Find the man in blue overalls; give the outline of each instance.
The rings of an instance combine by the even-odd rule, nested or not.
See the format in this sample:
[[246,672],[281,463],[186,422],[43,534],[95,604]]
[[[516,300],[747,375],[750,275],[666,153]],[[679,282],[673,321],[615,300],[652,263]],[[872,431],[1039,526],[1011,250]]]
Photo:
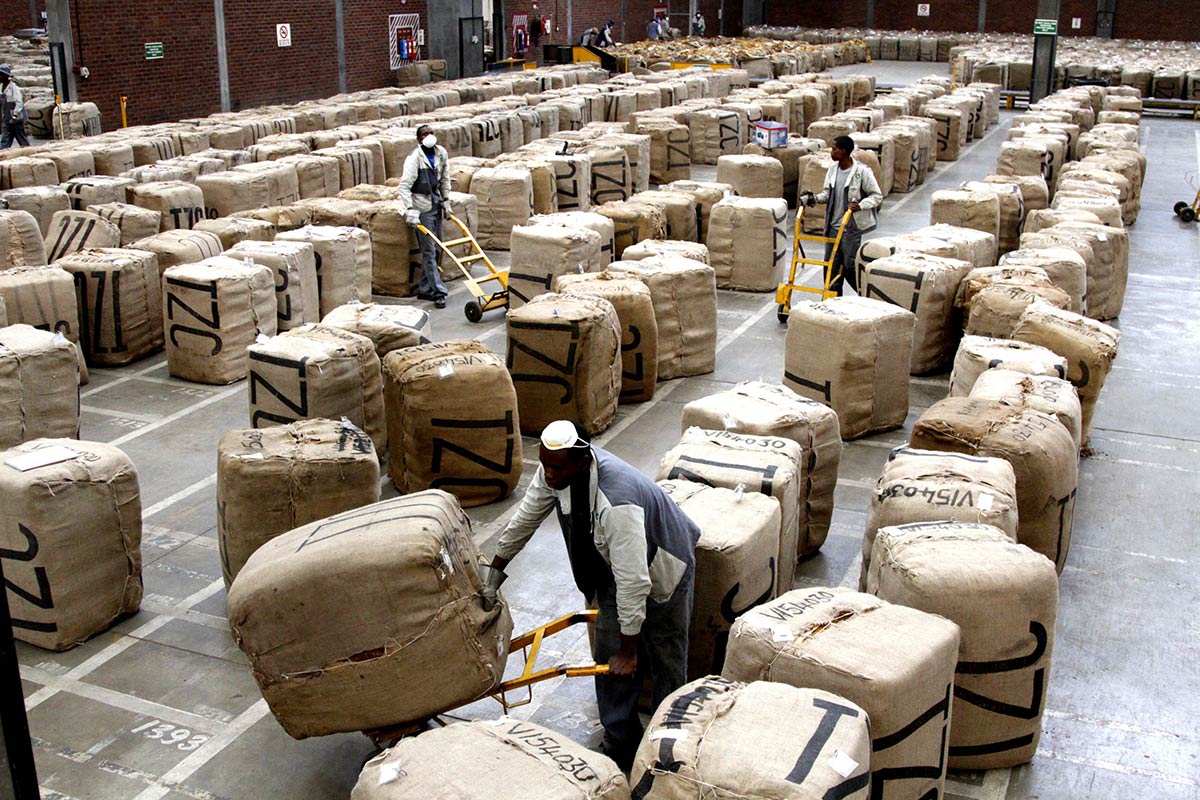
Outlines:
[[483,593],[485,609],[495,602],[497,590],[505,577],[503,570],[553,510],[558,513],[576,586],[599,610],[594,632],[593,655],[597,662],[610,664],[610,673],[595,680],[600,719],[604,729],[603,751],[628,772],[644,730],[637,709],[642,682],[638,677],[650,676],[656,706],[686,681],[688,635],[695,571],[695,549],[701,530],[658,485],[621,459],[592,444],[584,428],[564,419],[549,424],[541,435],[540,465],[514,516],[502,532]]
[[[443,218],[451,189],[447,151],[437,143],[437,139],[429,125],[423,124],[417,128],[418,147],[406,158],[399,186],[399,198],[407,210],[406,221],[415,228],[418,224],[422,225],[441,241],[443,234]],[[437,245],[432,238],[418,232],[421,255],[421,273],[418,286],[418,298],[433,301],[437,308],[445,308],[447,291],[438,267],[439,254]]]

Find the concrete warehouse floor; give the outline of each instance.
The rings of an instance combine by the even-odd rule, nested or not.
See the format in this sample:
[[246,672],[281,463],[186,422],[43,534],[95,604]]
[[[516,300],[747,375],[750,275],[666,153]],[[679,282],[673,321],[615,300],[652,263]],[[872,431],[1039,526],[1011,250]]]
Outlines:
[[[951,774],[950,798],[1200,798],[1200,631],[1195,498],[1200,487],[1200,420],[1192,400],[1200,382],[1200,227],[1179,223],[1170,207],[1195,193],[1184,178],[1200,160],[1200,128],[1183,120],[1145,118],[1142,143],[1150,161],[1140,221],[1133,227],[1131,267],[1120,354],[1098,407],[1092,456],[1082,463],[1072,551],[1061,579],[1061,604],[1041,749],[1032,764],[1011,770]],[[171,379],[162,355],[119,371],[95,369],[83,395],[82,437],[122,446],[140,469],[146,524],[144,543],[146,600],[140,613],[72,651],[59,654],[19,647],[41,785],[46,798],[192,798],[346,798],[372,746],[359,734],[293,742],[272,718],[228,629],[216,541],[215,450],[220,433],[247,425],[246,385],[203,387]],[[621,407],[616,423],[598,442],[649,473],[678,438],[682,404],[747,379],[781,379],[784,335],[770,295],[720,292],[718,369],[712,375],[660,384],[652,402]],[[800,565],[797,585],[853,585],[857,579],[860,543],[870,491],[891,448],[904,442],[913,419],[947,392],[946,375],[912,379],[912,407],[907,428],[849,443],[843,455],[832,534],[819,554]],[[506,592],[521,630],[582,606],[552,520],[513,564]],[[919,191],[885,200],[879,233],[898,233],[927,224],[930,192],[992,173],[1009,113],[956,163],[941,166]],[[578,680],[538,686],[531,704],[513,711],[591,744],[599,739],[592,683]],[[500,353],[505,347],[504,319],[496,312],[472,326],[461,315],[466,289],[454,283],[448,308],[432,317],[436,339],[476,336]],[[515,499],[472,511],[478,541],[487,553]],[[585,637],[580,630],[554,640],[544,662],[587,660]],[[944,65],[877,64],[840,70],[874,69],[882,82],[903,83]],[[497,716],[500,708],[488,699],[460,712],[467,716]],[[526,483],[534,470],[537,446],[526,439]],[[694,168],[696,176],[712,178],[714,168]]]

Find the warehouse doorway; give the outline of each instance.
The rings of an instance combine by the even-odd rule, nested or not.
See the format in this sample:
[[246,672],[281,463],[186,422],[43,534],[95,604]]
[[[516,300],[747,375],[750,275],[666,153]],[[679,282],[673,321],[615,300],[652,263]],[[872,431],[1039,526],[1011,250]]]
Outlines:
[[485,25],[483,16],[459,18],[459,74],[464,77],[480,76],[484,72],[485,60],[484,52],[485,44]]

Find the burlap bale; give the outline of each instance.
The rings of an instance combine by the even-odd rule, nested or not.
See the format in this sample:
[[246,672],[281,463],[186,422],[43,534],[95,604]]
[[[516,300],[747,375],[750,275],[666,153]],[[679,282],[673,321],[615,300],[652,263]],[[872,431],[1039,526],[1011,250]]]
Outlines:
[[[432,488],[452,492],[464,506],[476,506],[501,500],[515,490],[522,473],[522,442],[518,425],[518,397],[503,360],[484,345],[471,339],[411,346],[394,351],[383,361],[389,444],[388,474],[399,492],[406,493]],[[486,407],[479,404],[481,396],[490,399]]]
[[196,224],[192,230],[216,234],[220,240],[222,249],[229,249],[239,242],[247,240],[260,241],[273,241],[278,232],[274,225],[267,221],[247,218],[231,217],[222,217],[217,219],[206,219]]
[[986,524],[931,522],[881,529],[867,587],[882,599],[946,618],[959,626],[961,637],[955,681],[954,723],[950,732],[950,765],[956,769],[992,769],[1016,766],[1030,761],[1037,750],[1057,613],[1058,583],[1052,562],[1029,548],[1013,542],[1001,531]]
[[599,271],[607,267],[615,258],[615,226],[613,220],[606,216],[592,211],[560,212],[550,215],[538,215],[530,218],[529,224],[555,226],[573,229],[591,229],[600,235],[600,253],[592,262],[587,271]]
[[643,402],[653,397],[658,379],[658,332],[652,296],[648,287],[638,278],[620,273],[603,272],[596,274],[564,274],[554,280],[552,292],[598,297],[608,300],[614,306],[622,331],[622,386],[619,398],[619,403],[632,403]]
[[723,678],[745,681],[764,680],[828,691],[855,703],[869,714],[872,740],[871,796],[884,799],[941,796],[944,789],[952,690],[960,636],[957,626],[943,618],[839,587],[795,590],[743,614],[732,628]]
[[71,253],[86,249],[101,247],[117,247],[121,244],[120,230],[118,226],[93,213],[73,211],[59,211],[54,214],[51,223],[50,230],[46,237],[46,256],[50,263]]
[[937,125],[936,134],[936,161],[956,161],[959,157],[969,122],[959,110],[945,107],[929,106],[924,110],[924,115],[934,120]]
[[996,195],[998,203],[997,243],[999,256],[1018,248],[1020,234],[1025,212],[1021,189],[1017,185],[991,183],[983,181],[973,181],[962,184],[961,189],[970,192],[989,192]]
[[934,192],[931,206],[930,219],[931,225],[944,224],[982,231],[1000,239],[1000,200],[993,192],[961,189],[959,190],[939,190]]
[[1029,408],[1015,408],[1002,402],[952,396],[934,405],[914,425],[911,440],[912,447],[1006,458],[1012,465],[1016,476],[1019,526],[1018,541],[1050,558],[1060,572],[1065,564],[1070,543],[1078,475],[1077,454],[1070,434],[1055,418]]
[[481,246],[488,249],[509,250],[511,232],[514,226],[526,224],[533,213],[534,206],[532,177],[528,169],[512,166],[483,168],[476,172],[471,182],[471,193],[477,197],[479,206],[479,227],[477,238]]
[[118,176],[136,166],[133,149],[131,145],[125,142],[113,141],[109,142],[92,142],[80,144],[80,148],[85,149],[92,153],[97,175]]
[[943,240],[954,245],[958,250],[958,258],[969,262],[975,268],[990,266],[997,264],[997,240],[994,234],[970,228],[944,224],[935,224],[916,230],[914,234]]
[[94,175],[94,176],[75,178],[65,182],[63,188],[68,197],[71,208],[75,210],[85,210],[90,206],[111,203],[123,203],[127,201],[127,189],[136,184],[128,178],[104,175]]
[[1017,371],[993,367],[982,373],[973,385],[969,398],[1000,401],[1015,408],[1030,408],[1053,417],[1058,420],[1069,433],[1077,449],[1082,445],[1082,410],[1078,392],[1070,382],[1056,377],[1031,375]]
[[1046,248],[1069,248],[1085,261],[1086,313],[1093,318],[1100,318],[1101,314],[1108,313],[1114,282],[1112,258],[1115,252],[1108,246],[1101,246],[1096,233],[1061,229],[1056,225],[1033,233],[1023,233],[1021,241],[1023,250],[1040,250]]
[[949,521],[987,524],[1003,531],[1011,541],[1017,541],[1018,513],[1015,474],[1011,464],[1005,459],[916,449],[904,445],[892,451],[873,490],[863,539],[859,589],[867,592],[867,580],[873,556],[873,547],[878,531],[886,527],[928,522]]
[[697,240],[701,242],[707,242],[708,229],[713,206],[732,193],[733,189],[727,184],[686,180],[681,180],[669,184],[663,188],[670,191],[680,192],[690,195],[696,203],[698,210],[698,219]]
[[1057,187],[1059,191],[1095,184],[1100,184],[1097,188],[1108,187],[1105,191],[1116,189],[1118,201],[1121,207],[1122,221],[1124,225],[1130,225],[1136,222],[1139,209],[1140,201],[1134,196],[1130,180],[1119,172],[1076,163],[1069,163],[1062,169]]
[[346,304],[333,309],[322,319],[321,324],[343,329],[371,339],[381,360],[392,351],[432,342],[432,333],[428,313],[416,307],[400,305],[382,305],[352,300]]
[[416,292],[421,270],[418,238],[415,231],[408,223],[405,217],[407,210],[400,201],[388,201],[368,205],[361,208],[355,213],[356,225],[370,233],[372,249],[372,292],[382,295],[404,297]]
[[786,387],[758,382],[744,382],[729,390],[692,401],[684,407],[681,424],[684,431],[691,427],[753,435],[783,437],[797,442],[808,455],[801,496],[804,511],[801,516],[797,557],[810,554],[819,549],[827,537],[833,509],[838,467],[842,450],[836,413],[823,405],[799,396]]
[[622,261],[635,261],[661,257],[680,258],[707,264],[708,260],[708,249],[706,245],[697,242],[680,240],[644,240],[627,248],[622,255]]
[[57,167],[53,161],[41,156],[20,156],[0,161],[0,190],[37,186],[50,186],[59,183]]
[[1067,186],[1075,181],[1063,181],[1056,192],[1052,207],[1061,210],[1075,209],[1088,211],[1099,217],[1104,224],[1115,229],[1120,229],[1124,226],[1120,202],[1116,196],[1102,196],[1089,192],[1069,191]]
[[163,272],[164,318],[167,357],[170,374],[181,379],[216,385],[228,384],[246,377],[248,369],[248,349],[259,335],[273,336],[278,332],[274,276],[271,269],[223,256],[216,256],[196,262],[171,266]]
[[[139,610],[143,592],[141,568],[141,503],[137,472],[131,460],[121,450],[103,443],[44,438],[20,444],[0,454],[0,543],[10,561],[4,572],[15,639],[46,649],[64,651],[109,628],[119,617]],[[53,464],[22,471],[7,464],[10,459],[51,447],[68,447],[76,456]]]
[[[823,151],[808,157],[802,166],[802,171],[800,176],[799,191],[819,194],[823,189],[825,177],[833,162],[828,151]],[[809,208],[805,208],[803,212],[802,227],[804,233],[815,235],[824,235],[825,219],[827,204],[822,203]]]
[[493,721],[474,721],[437,728],[419,736],[401,739],[396,746],[367,762],[351,795],[352,800],[530,800],[532,791],[539,800],[628,800],[630,794],[626,778],[616,764],[605,756],[587,749],[566,735],[529,722],[504,717]]
[[286,241],[278,237],[273,242],[244,240],[221,254],[269,267],[275,276],[278,317],[278,328],[281,332],[319,321],[321,315],[318,288],[315,250],[312,244],[302,241]]
[[643,203],[656,207],[662,212],[666,223],[666,231],[663,240],[693,241],[697,240],[698,228],[697,209],[691,196],[681,192],[664,190],[662,191],[645,191],[637,193],[631,198],[632,202]]
[[[470,522],[452,496],[436,490],[393,499],[312,523],[270,540],[253,553],[229,591],[228,615],[235,639],[250,660],[252,671],[274,715],[293,738],[378,728],[416,720],[475,699],[493,689],[501,681],[512,624],[505,603],[486,613],[479,602],[478,552],[471,538]],[[337,619],[355,619],[354,625],[329,625]]]
[[1050,283],[1067,294],[1069,301],[1067,308],[1077,313],[1082,313],[1086,307],[1087,289],[1087,264],[1077,252],[1067,247],[1045,247],[1043,248],[1023,248],[1010,252],[1000,259],[1000,268],[1034,268],[1043,270],[1049,278]]
[[203,191],[197,185],[178,181],[135,184],[129,188],[128,193],[131,204],[159,212],[160,216],[160,231],[180,229],[191,229],[195,223],[205,219],[205,200]]
[[777,593],[793,584],[803,508],[801,501],[807,456],[798,443],[782,437],[758,436],[690,427],[684,432],[679,444],[665,455],[660,463],[657,480],[685,481],[737,491],[755,492],[777,499],[781,513],[778,551],[775,558],[775,588]]
[[154,236],[159,233],[162,226],[162,213],[156,210],[121,202],[114,202],[87,206],[84,211],[98,216],[117,226],[120,232],[120,247],[129,246],[143,239]]
[[350,301],[369,302],[371,298],[372,252],[370,236],[365,230],[351,227],[307,226],[296,230],[280,233],[276,241],[305,242],[313,246],[316,265],[316,277],[321,315],[329,314],[333,309]]
[[80,368],[76,347],[59,333],[36,329],[29,325],[14,322],[0,329],[0,447],[6,448],[38,438],[79,437],[79,392]]
[[[477,199],[473,194],[451,191],[447,199],[450,213],[461,221],[473,235],[478,229],[479,216]],[[471,255],[474,251],[469,243],[450,247],[451,252],[461,259]],[[443,276],[444,280],[455,280],[463,277],[462,271],[448,264]],[[450,223],[444,226],[444,234],[447,240],[461,237],[461,232],[456,225]]]
[[1031,211],[1049,208],[1049,190],[1045,180],[1042,176],[1016,175],[989,175],[984,178],[985,183],[1000,185],[1013,185],[1020,189],[1023,208],[1026,215]]
[[650,290],[658,334],[658,380],[711,373],[715,369],[717,336],[716,323],[717,302],[714,270],[701,262],[670,256],[658,256],[634,262],[626,261],[614,262],[609,270],[631,274],[644,282]]
[[687,119],[691,142],[691,164],[716,165],[720,156],[738,154],[744,143],[745,133],[742,129],[741,118],[737,112],[730,109],[706,109],[689,113]]
[[202,204],[209,217],[224,217],[237,212],[275,205],[271,201],[270,178],[266,173],[230,170],[201,176],[196,179],[196,187],[201,190]]
[[333,515],[380,501],[380,469],[376,452],[369,437],[346,420],[312,419],[272,428],[228,431],[220,439],[217,450],[217,475],[218,533],[222,570],[227,589],[253,552],[279,534]]
[[776,498],[757,492],[738,491],[685,480],[659,480],[659,486],[702,531],[695,549],[695,586],[688,638],[688,678],[692,680],[720,672],[724,662],[730,627],[740,612],[772,599],[777,595],[776,576],[781,537],[781,505]]
[[352,142],[345,146],[328,147],[312,151],[314,155],[336,158],[339,163],[339,180],[341,187],[345,189],[360,184],[383,184],[387,176],[376,174],[375,153],[368,147],[349,146],[357,143]]
[[910,368],[911,374],[922,374],[940,369],[948,359],[958,339],[958,330],[954,304],[959,284],[972,267],[969,263],[961,260],[902,251],[890,256],[876,259],[862,265],[859,287],[864,297],[888,302],[915,314]]
[[876,133],[886,135],[893,144],[893,159],[891,192],[904,193],[913,191],[924,180],[925,164],[921,154],[922,142],[922,132],[906,124],[897,122],[878,129]]
[[788,212],[786,202],[781,200],[729,197],[713,206],[707,240],[711,263],[716,273],[718,288],[765,292],[775,290],[781,278],[785,259],[789,246],[789,238],[786,226]]
[[334,327],[311,323],[252,344],[248,351],[250,426],[256,428],[283,425],[305,419],[339,419],[344,417],[369,436],[378,453],[383,453],[387,445],[380,362],[371,339]]
[[74,280],[79,317],[79,336],[81,349],[89,364],[108,367],[122,366],[159,351],[164,344],[162,295],[157,256],[146,251],[114,249],[84,250],[60,259],[55,265],[71,275]]
[[972,269],[960,283],[956,299],[956,306],[969,309],[974,299],[984,288],[995,285],[1016,286],[1036,288],[1049,288],[1053,286],[1047,272],[1040,267],[1032,265],[1018,265],[1016,266],[997,266]]
[[1017,140],[1002,142],[998,159],[997,174],[1004,175],[1034,175],[1042,177],[1049,184],[1056,176],[1055,152],[1048,144],[1046,140],[1036,137],[1022,137]]
[[1064,309],[1070,304],[1070,298],[1065,292],[1053,287],[1032,286],[1015,282],[993,283],[984,287],[971,300],[965,330],[965,334],[1000,339],[1012,339],[1015,326],[1025,310],[1037,303],[1045,303],[1056,308]]
[[637,133],[650,136],[650,181],[654,184],[665,184],[675,180],[690,178],[691,150],[691,131],[688,125],[682,124],[659,118],[639,121],[637,125]]
[[539,294],[551,291],[555,279],[560,276],[594,270],[601,258],[601,235],[593,230],[546,224],[542,218],[534,218],[534,224],[520,225],[513,228],[510,240],[512,263],[509,270],[509,308],[518,308]]
[[0,206],[6,209],[25,211],[34,216],[42,233],[48,233],[53,215],[59,211],[68,210],[72,207],[67,193],[61,188],[54,186],[39,186],[7,190],[0,193]]
[[196,263],[219,255],[222,251],[221,241],[216,234],[198,231],[173,230],[154,235],[131,243],[130,249],[152,252],[157,256],[160,275],[168,268],[176,265]]
[[194,180],[193,169],[183,165],[173,165],[166,162],[159,162],[152,165],[140,166],[121,174],[120,176],[133,180],[135,184],[140,183],[183,181],[189,183]]
[[654,715],[637,754],[631,775],[641,797],[651,800],[690,800],[710,792],[719,797],[751,796],[768,800],[801,800],[814,797],[836,797],[864,800],[868,795],[871,740],[866,711],[844,699],[828,692],[763,681],[742,684],[711,675],[683,686],[668,697]]
[[631,201],[611,201],[595,207],[593,211],[612,220],[614,227],[614,259],[620,259],[626,247],[647,239],[665,239],[668,234],[667,216],[659,206],[647,202]]
[[527,435],[538,435],[547,424],[558,419],[569,419],[579,422],[592,434],[604,430],[613,420],[621,387],[621,327],[612,304],[600,298],[542,294],[507,315],[507,347],[506,366],[511,374],[518,398],[521,431]]
[[37,220],[27,211],[0,210],[0,269],[9,269],[13,267],[43,265],[47,263],[45,242]]
[[1099,296],[1093,308],[1090,301],[1088,317],[1104,320],[1118,317],[1123,307],[1129,274],[1130,235],[1128,230],[1109,227],[1098,223],[1071,220],[1067,220],[1052,227],[1047,233],[1054,235],[1064,234],[1081,237],[1089,242],[1096,257],[1094,274],[1090,277],[1089,292],[1089,302],[1091,299],[1091,286],[1096,283]]
[[865,288],[865,267],[872,261],[901,253],[918,253],[952,259],[958,259],[959,249],[952,243],[932,237],[916,234],[902,234],[898,236],[885,236],[868,239],[862,242],[855,259],[856,285]]
[[[354,226],[359,218],[359,212],[370,208],[375,204],[359,201],[353,201],[332,197],[302,199],[291,207],[303,210],[305,218],[304,224],[342,226]],[[304,225],[298,225],[293,227],[302,227]]]
[[823,141],[827,147],[839,136],[852,134],[857,130],[857,125],[851,120],[828,117],[813,122],[809,125],[805,136]]
[[783,383],[799,395],[828,406],[836,412],[843,441],[903,425],[909,411],[909,378],[916,314],[888,303],[859,297],[843,297],[812,303],[800,303],[793,306],[787,322]]
[[763,155],[723,155],[717,161],[717,181],[731,185],[738,195],[745,197],[770,198],[783,198],[784,173],[782,163],[777,159]]
[[288,156],[278,160],[280,164],[286,164],[295,169],[299,196],[303,199],[335,196],[342,188],[341,179],[341,163],[336,157],[311,154]]
[[1015,340],[1045,347],[1064,358],[1067,364],[1065,377],[1078,389],[1082,412],[1081,441],[1085,446],[1089,440],[1092,419],[1104,382],[1116,356],[1121,334],[1117,329],[1075,313],[1039,302],[1027,308],[1016,325],[1013,334]]
[[[54,333],[60,333],[78,349],[80,344],[79,312],[73,278],[67,271],[55,266],[21,267],[0,271],[0,296],[5,302],[7,322],[11,324],[23,324]],[[80,382],[86,384],[88,380],[80,349],[78,355],[80,362]]]
[[962,338],[955,356],[950,378],[949,397],[965,397],[969,395],[975,381],[984,370],[999,367],[1018,371],[1033,375],[1048,375],[1062,379],[1066,378],[1068,366],[1065,359],[1045,347],[1009,339],[999,339],[968,335]]

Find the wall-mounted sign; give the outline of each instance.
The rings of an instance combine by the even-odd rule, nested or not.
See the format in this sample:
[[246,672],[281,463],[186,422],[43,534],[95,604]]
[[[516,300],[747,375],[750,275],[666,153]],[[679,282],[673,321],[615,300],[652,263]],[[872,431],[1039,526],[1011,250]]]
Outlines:
[[276,24],[277,40],[277,47],[290,47],[292,44],[292,34],[290,24]]
[[1082,18],[1072,18],[1071,23],[1071,28],[1076,30],[1081,29],[1082,25]]
[[924,17],[930,16],[931,10],[931,4],[918,4],[917,9],[917,16]]
[[145,60],[151,60],[162,59],[164,56],[164,46],[162,42],[144,43]]
[[1036,35],[1057,35],[1058,25],[1057,20],[1047,19],[1035,19],[1033,33]]

